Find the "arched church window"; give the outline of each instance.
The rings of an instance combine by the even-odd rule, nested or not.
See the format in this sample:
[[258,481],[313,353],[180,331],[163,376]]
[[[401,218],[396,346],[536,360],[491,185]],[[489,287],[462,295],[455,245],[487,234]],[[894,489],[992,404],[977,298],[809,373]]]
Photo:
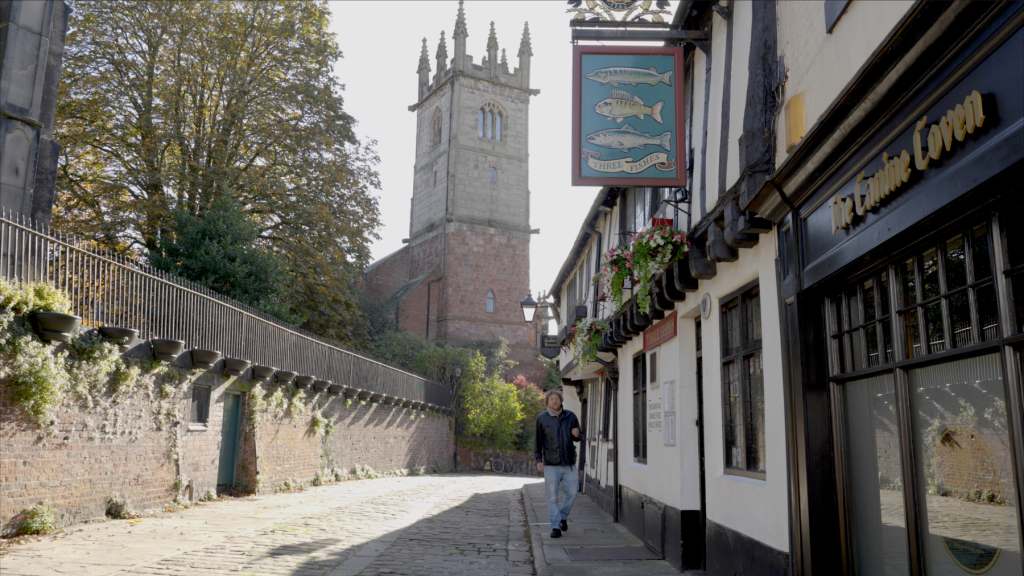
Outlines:
[[433,112],[432,121],[432,135],[431,139],[432,145],[436,147],[441,144],[442,136],[442,120],[441,113],[439,108],[435,108]]
[[495,135],[494,139],[498,141],[502,141],[502,128],[503,114],[499,111],[495,116]]
[[486,113],[485,126],[485,135],[486,139],[493,139],[493,111],[487,109]]
[[485,311],[488,313],[495,313],[495,295],[492,289],[488,289],[485,300]]
[[480,139],[484,138],[484,110],[481,108],[478,112],[477,118],[478,136]]
[[478,110],[477,117],[478,138],[497,141],[502,141],[506,121],[504,114],[500,107],[492,103],[486,103]]

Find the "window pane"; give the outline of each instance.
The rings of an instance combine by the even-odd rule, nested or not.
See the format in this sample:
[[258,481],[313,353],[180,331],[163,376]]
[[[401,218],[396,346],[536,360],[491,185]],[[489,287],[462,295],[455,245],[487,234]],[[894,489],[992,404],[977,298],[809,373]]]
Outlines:
[[999,337],[999,323],[996,297],[993,283],[977,288],[975,295],[980,329],[982,341],[990,341]]
[[988,229],[985,225],[976,226],[973,232],[972,257],[973,261],[974,277],[975,281],[981,280],[992,275],[990,252],[990,245]]
[[867,364],[869,367],[874,366],[878,366],[880,362],[878,340],[878,325],[873,323],[866,326],[864,332],[865,342],[867,353]]
[[912,358],[920,356],[922,354],[920,334],[918,318],[916,309],[911,309],[901,314],[903,319],[905,347],[905,354],[907,358]]
[[851,345],[851,355],[849,365],[852,370],[860,369],[864,367],[864,354],[863,331],[859,328],[848,333],[847,337]]
[[485,135],[487,139],[492,139],[493,129],[493,112],[489,110],[486,112],[485,129]]
[[838,336],[832,337],[832,342],[835,347],[839,364],[836,371],[838,373],[842,373],[849,370],[845,352],[842,346],[842,338]]
[[1002,228],[1005,232],[1007,251],[1007,257],[1011,267],[1015,267],[1024,264],[1024,230],[1022,230],[1020,225],[1004,217],[1002,224]]
[[928,351],[931,353],[941,352],[947,349],[943,325],[942,308],[940,302],[936,302],[924,307],[926,329],[928,345]]
[[1010,442],[1008,434],[1007,409],[999,354],[991,354],[910,370],[910,383],[913,393],[913,425],[921,492],[926,510],[922,523],[926,567],[929,574],[1021,574],[1022,570]]
[[478,137],[483,139],[484,135],[484,112],[482,109],[478,111],[477,123],[478,129]]
[[831,307],[833,316],[832,321],[832,333],[837,334],[841,332],[844,327],[842,309],[842,298],[835,298],[830,300]]
[[945,259],[946,291],[949,291],[966,285],[967,281],[966,256],[966,248],[963,236],[958,235],[946,242]]
[[759,352],[744,360],[748,388],[747,393],[748,402],[744,420],[746,432],[745,440],[746,450],[746,470],[765,472],[764,398],[761,354]]
[[924,253],[923,257],[922,278],[922,298],[925,300],[939,295],[940,291],[938,268],[938,252],[934,249],[930,249]]
[[496,116],[495,139],[500,141],[502,137],[502,114],[498,113]]
[[893,576],[909,574],[899,437],[893,375],[886,374],[850,382],[842,386],[845,409],[847,486],[849,519],[852,544],[852,561],[855,574],[862,576]]
[[974,343],[974,336],[970,313],[970,308],[968,295],[967,291],[962,291],[952,294],[948,299],[948,303],[950,318],[950,329],[954,347],[958,348],[970,345]]
[[863,307],[863,313],[864,321],[867,322],[873,321],[877,317],[876,312],[876,307],[874,289],[875,280],[868,280],[862,283]]
[[888,275],[884,271],[879,277],[879,299],[878,316],[885,316],[889,314],[889,298]]
[[751,296],[744,296],[746,317],[745,319],[746,329],[746,344],[760,340],[762,335],[761,324],[759,294],[755,289]]
[[1011,286],[1018,332],[1024,332],[1024,274],[1018,274],[1011,277]]
[[726,468],[740,468],[742,463],[740,448],[738,441],[742,436],[741,431],[741,400],[739,392],[738,371],[736,362],[730,362],[722,365],[723,377],[723,385],[725,389],[726,412],[725,417],[725,436]]
[[859,296],[855,287],[847,291],[848,318],[850,327],[859,326],[862,322],[860,313]]
[[912,258],[904,262],[901,272],[902,296],[902,306],[906,306],[911,305],[917,302],[916,289],[916,281],[914,263],[914,259]]

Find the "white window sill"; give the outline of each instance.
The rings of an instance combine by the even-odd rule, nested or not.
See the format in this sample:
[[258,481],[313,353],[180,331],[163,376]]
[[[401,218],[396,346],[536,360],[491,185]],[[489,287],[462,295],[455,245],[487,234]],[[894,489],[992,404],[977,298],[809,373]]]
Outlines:
[[188,426],[188,431],[208,431],[209,429],[208,424],[190,423]]

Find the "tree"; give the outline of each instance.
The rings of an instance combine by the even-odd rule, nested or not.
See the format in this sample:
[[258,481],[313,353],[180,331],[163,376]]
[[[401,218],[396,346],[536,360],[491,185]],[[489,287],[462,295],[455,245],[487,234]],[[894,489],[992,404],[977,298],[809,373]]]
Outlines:
[[222,197],[200,216],[196,216],[185,210],[177,210],[174,216],[173,233],[160,238],[156,250],[151,256],[151,262],[157,268],[197,282],[246,304],[283,318],[291,318],[284,285],[281,281],[285,270],[280,258],[260,245],[258,229],[230,198]]
[[516,387],[520,403],[523,408],[524,418],[518,430],[516,441],[516,447],[521,450],[533,450],[536,432],[535,417],[545,409],[544,393],[539,386],[531,382],[523,375],[519,374],[513,379],[512,384]]
[[342,87],[332,72],[342,54],[328,29],[329,13],[326,1],[304,2],[211,2],[115,1],[78,3],[69,24],[55,131],[62,145],[55,222],[65,229],[119,251],[136,251],[147,257],[158,255],[166,237],[175,235],[181,212],[199,218],[222,197],[232,198],[257,229],[260,241],[285,264],[292,309],[306,328],[350,343],[365,330],[353,288],[370,258],[369,246],[380,224],[378,204],[371,192],[379,186],[373,145],[361,143],[353,133],[354,119],[343,110]]
[[464,373],[461,385],[460,406],[465,419],[462,437],[471,444],[500,449],[511,449],[516,447],[517,434],[524,418],[523,409],[516,386],[503,380],[499,372],[495,371],[487,372],[487,360],[480,352],[474,352],[470,360],[468,373]]

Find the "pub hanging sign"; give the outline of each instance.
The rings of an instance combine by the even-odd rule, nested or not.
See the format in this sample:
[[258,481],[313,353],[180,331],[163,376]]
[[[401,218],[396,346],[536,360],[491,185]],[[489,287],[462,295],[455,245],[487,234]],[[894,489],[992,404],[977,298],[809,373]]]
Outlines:
[[849,229],[865,217],[869,211],[876,210],[893,198],[911,179],[915,173],[924,173],[945,157],[954,154],[958,145],[985,126],[986,115],[984,106],[985,100],[979,91],[973,90],[959,103],[947,110],[939,118],[930,118],[926,115],[921,116],[913,125],[912,147],[896,153],[883,152],[880,159],[881,167],[873,173],[867,175],[863,170],[855,177],[852,193],[848,195],[837,193],[831,199],[832,234]]
[[681,187],[686,185],[685,155],[682,137],[684,132],[682,65],[683,49],[676,47],[629,47],[575,46],[573,56],[573,185],[596,185]]

